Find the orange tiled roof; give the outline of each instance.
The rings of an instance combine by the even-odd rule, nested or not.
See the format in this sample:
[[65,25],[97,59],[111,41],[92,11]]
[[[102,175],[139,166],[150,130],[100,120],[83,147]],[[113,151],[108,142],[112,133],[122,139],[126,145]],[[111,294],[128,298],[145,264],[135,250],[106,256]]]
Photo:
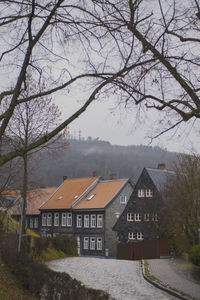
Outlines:
[[74,202],[99,178],[95,177],[88,177],[86,178],[82,178],[68,179],[65,181],[63,183],[56,191],[49,200],[40,207],[40,209],[69,209]]
[[[120,179],[122,180],[103,181],[99,182],[89,194],[74,207],[74,209],[93,209],[104,208],[113,198],[120,190],[124,185],[127,181],[126,179]],[[94,196],[88,202],[88,200],[93,194]]]
[[[27,193],[27,209],[26,211],[27,215],[31,215],[38,214],[40,213],[39,208],[44,201],[48,200],[48,199],[56,190],[55,186],[50,188],[42,188],[34,190],[29,190]],[[12,209],[12,214],[15,215],[21,214],[21,200],[16,206],[16,207]],[[4,194],[8,196],[16,196],[20,194],[20,191],[6,191]]]

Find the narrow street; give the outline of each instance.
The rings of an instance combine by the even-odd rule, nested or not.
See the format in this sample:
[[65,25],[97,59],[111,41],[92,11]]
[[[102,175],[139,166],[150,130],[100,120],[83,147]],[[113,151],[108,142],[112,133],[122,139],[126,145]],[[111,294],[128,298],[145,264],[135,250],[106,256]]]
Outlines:
[[73,257],[49,262],[48,265],[53,270],[67,273],[72,277],[77,279],[87,286],[96,289],[100,289],[105,291],[109,293],[111,297],[117,300],[123,300],[144,299],[148,300],[161,299],[169,299],[173,300],[178,298],[171,296],[148,283],[144,280],[140,270],[139,261],[134,261],[110,259],[91,257]]

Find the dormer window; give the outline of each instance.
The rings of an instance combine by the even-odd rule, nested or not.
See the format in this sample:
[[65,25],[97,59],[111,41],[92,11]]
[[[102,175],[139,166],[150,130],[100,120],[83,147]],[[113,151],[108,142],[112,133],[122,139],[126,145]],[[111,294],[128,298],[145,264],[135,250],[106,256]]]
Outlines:
[[138,189],[138,197],[145,197],[145,189]]

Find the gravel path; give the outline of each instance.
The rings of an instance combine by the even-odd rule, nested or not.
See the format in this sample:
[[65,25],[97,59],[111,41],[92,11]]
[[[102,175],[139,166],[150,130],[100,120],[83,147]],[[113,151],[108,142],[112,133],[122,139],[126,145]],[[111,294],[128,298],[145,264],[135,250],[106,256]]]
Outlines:
[[52,269],[56,271],[65,272],[69,274],[70,276],[79,280],[85,285],[92,288],[104,290],[117,300],[129,300],[140,299],[151,300],[178,299],[174,297],[169,295],[146,282],[142,277],[138,261],[133,261],[110,259],[99,258],[89,257],[74,257],[72,258],[62,259],[54,261],[48,263],[48,266]]
[[172,259],[154,259],[152,260],[148,260],[150,274],[154,275],[156,277],[162,281],[163,283],[167,284],[171,287],[187,294],[196,299],[200,299],[200,281],[199,284],[192,281],[187,278],[185,272],[190,270],[183,271],[185,270],[179,268],[177,264],[174,263]]

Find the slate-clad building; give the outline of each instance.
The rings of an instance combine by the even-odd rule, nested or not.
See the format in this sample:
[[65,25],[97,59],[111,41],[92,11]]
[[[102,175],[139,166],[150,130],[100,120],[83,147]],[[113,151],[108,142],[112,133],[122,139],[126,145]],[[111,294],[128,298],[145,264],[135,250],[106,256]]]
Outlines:
[[164,164],[159,164],[157,169],[149,168],[144,168],[136,184],[133,192],[129,200],[125,209],[115,225],[114,224],[113,230],[118,233],[118,238],[119,242],[123,243],[131,241],[137,241],[157,239],[159,238],[158,228],[159,220],[159,211],[162,204],[161,192],[167,180],[167,177],[170,176],[175,175],[175,173],[166,169]]
[[59,234],[76,236],[79,254],[88,255],[99,255],[103,256],[108,253],[109,256],[116,256],[117,242],[117,234],[111,229],[117,220],[117,217],[122,213],[129,198],[134,188],[128,179],[116,179],[104,180],[100,177],[94,177],[67,179],[62,184],[48,200],[40,207],[42,224],[40,231],[42,236],[55,236]]

